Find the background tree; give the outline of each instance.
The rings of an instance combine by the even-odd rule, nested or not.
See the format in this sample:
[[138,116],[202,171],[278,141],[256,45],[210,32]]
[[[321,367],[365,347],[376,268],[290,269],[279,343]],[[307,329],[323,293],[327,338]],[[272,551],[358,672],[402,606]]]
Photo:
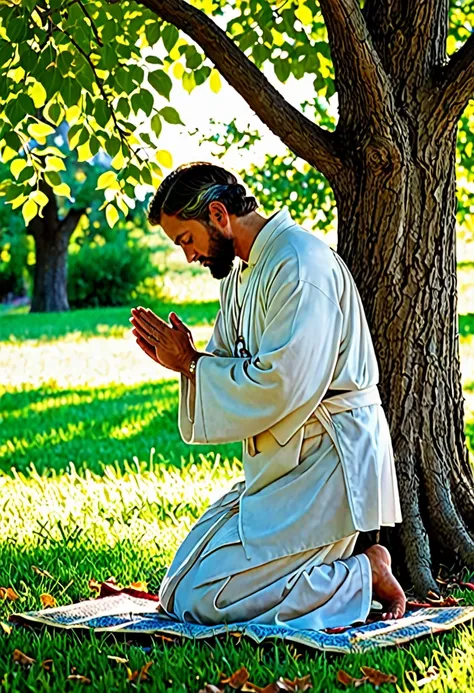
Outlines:
[[[457,126],[474,91],[473,4],[444,0],[365,0],[362,8],[358,0],[282,0],[236,0],[231,6],[224,0],[144,0],[140,3],[75,0],[64,5],[60,0],[26,0],[1,8],[0,94],[7,94],[0,137],[3,157],[27,145],[27,133],[35,124],[35,108],[43,108],[43,116],[53,123],[76,117],[72,147],[104,148],[114,159],[116,185],[110,205],[117,206],[130,185],[159,183],[161,169],[147,157],[147,149],[155,150],[163,121],[180,122],[177,112],[154,96],[170,99],[173,75],[189,91],[208,80],[217,91],[221,73],[263,121],[294,153],[324,175],[332,187],[338,210],[338,249],[352,271],[362,295],[380,363],[382,400],[388,412],[399,475],[404,521],[398,536],[411,579],[420,594],[437,587],[432,575],[442,560],[474,567],[474,483],[464,438],[457,317],[455,230],[455,175]],[[326,127],[317,108],[312,119],[285,100],[262,71],[270,62],[279,81],[311,74],[320,99],[338,91],[339,117],[335,128]],[[33,163],[32,177],[24,184],[25,206],[42,179],[42,167]],[[142,110],[153,128],[154,138],[127,119]],[[161,41],[168,54],[162,59],[145,49]]]

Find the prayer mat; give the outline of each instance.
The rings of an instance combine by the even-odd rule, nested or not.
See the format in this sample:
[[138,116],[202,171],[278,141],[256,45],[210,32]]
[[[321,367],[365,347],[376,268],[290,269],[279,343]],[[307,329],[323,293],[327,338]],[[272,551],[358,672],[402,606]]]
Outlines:
[[434,607],[408,611],[402,619],[387,621],[377,621],[347,628],[320,630],[299,630],[282,626],[267,625],[249,622],[208,626],[173,620],[160,610],[158,597],[129,588],[124,589],[112,588],[103,582],[100,597],[83,601],[69,605],[10,615],[10,621],[18,624],[48,626],[69,629],[92,629],[98,633],[108,632],[141,635],[158,635],[201,639],[228,633],[238,633],[249,637],[259,643],[267,638],[277,638],[298,643],[321,650],[343,653],[358,653],[392,645],[398,645],[423,636],[446,631],[461,623],[474,619],[474,606]]

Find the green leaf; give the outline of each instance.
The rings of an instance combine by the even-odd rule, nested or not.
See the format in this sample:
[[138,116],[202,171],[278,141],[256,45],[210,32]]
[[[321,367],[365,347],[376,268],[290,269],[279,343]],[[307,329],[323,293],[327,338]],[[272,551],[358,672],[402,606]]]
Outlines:
[[211,68],[207,66],[203,66],[199,69],[194,71],[193,74],[196,85],[200,85],[204,83],[208,78],[211,72]]
[[60,174],[55,171],[47,171],[49,172],[45,172],[45,177],[47,181],[52,187],[58,186],[62,183]]
[[65,103],[68,107],[76,105],[81,95],[81,88],[76,79],[72,77],[67,77],[64,81],[61,90],[61,94]]
[[150,55],[145,58],[146,62],[153,64],[156,64],[163,65],[163,61],[159,58],[158,57],[153,55]]
[[16,132],[10,131],[4,134],[4,138],[6,145],[12,149],[18,152],[21,148],[21,141],[19,137]]
[[153,131],[158,138],[161,133],[162,129],[162,124],[160,116],[156,113],[151,119],[151,126]]
[[148,116],[150,115],[153,108],[154,101],[153,96],[149,91],[145,89],[141,89],[138,93],[134,94],[131,99],[133,109],[136,114],[141,109]]
[[290,64],[288,59],[284,60],[278,59],[274,64],[274,70],[277,77],[280,81],[284,83],[288,80],[290,73]]
[[131,110],[129,101],[125,98],[121,97],[118,102],[117,105],[116,110],[122,115],[126,118],[129,116]]
[[105,143],[105,148],[108,154],[112,157],[114,157],[118,152],[120,148],[120,144],[121,144],[120,140],[115,137],[110,137],[110,139],[106,140]]
[[74,60],[74,56],[68,51],[61,51],[58,55],[57,61],[57,65],[62,75],[66,76],[68,73]]
[[153,22],[146,24],[145,29],[145,35],[149,46],[154,46],[160,38],[160,25],[156,18]]
[[110,20],[105,23],[102,29],[102,40],[104,44],[108,44],[111,40],[115,38],[117,31],[116,23]]
[[105,44],[102,50],[101,59],[101,66],[108,70],[112,70],[116,67],[117,61],[116,53],[112,44]]
[[97,121],[101,127],[105,127],[110,119],[111,115],[110,110],[107,103],[102,99],[98,99],[95,103],[94,112],[94,116]]
[[166,106],[159,111],[160,115],[164,118],[165,121],[171,124],[178,124],[185,125],[181,120],[180,116],[176,109],[170,106]]
[[154,89],[161,95],[165,97],[169,100],[172,84],[170,77],[162,70],[156,70],[148,74],[148,78],[149,82]]
[[196,70],[202,63],[203,58],[198,52],[194,46],[187,46],[185,51],[186,61],[186,66],[190,69]]
[[237,40],[240,49],[244,52],[251,46],[257,43],[258,39],[258,34],[253,30],[243,33],[241,40]]
[[179,36],[179,32],[175,26],[169,23],[162,31],[162,37],[163,43],[167,51],[170,52],[175,45],[178,40]]
[[147,184],[152,185],[152,177],[150,172],[148,168],[146,166],[142,168],[141,173],[141,177],[143,181]]

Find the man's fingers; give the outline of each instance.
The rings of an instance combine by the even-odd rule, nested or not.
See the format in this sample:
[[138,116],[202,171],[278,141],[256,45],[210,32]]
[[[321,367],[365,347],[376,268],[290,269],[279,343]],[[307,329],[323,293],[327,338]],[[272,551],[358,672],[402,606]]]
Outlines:
[[156,355],[155,349],[146,342],[143,338],[139,337],[137,337],[136,341],[137,343],[144,352],[156,362],[161,365],[162,365]]
[[154,347],[160,346],[160,342],[158,338],[150,334],[147,330],[143,329],[139,326],[135,326],[135,329],[131,332],[136,336],[138,336],[145,340],[147,343]]

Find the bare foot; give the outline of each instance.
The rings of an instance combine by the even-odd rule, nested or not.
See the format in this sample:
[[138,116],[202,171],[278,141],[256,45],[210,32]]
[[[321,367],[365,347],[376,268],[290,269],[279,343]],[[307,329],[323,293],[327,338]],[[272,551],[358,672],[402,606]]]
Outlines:
[[388,610],[382,616],[382,620],[395,619],[400,618],[404,615],[406,607],[406,598],[403,590],[401,586],[394,576],[391,569],[391,557],[389,551],[383,546],[377,544],[372,546],[364,552],[368,557],[371,564],[372,571],[373,589],[374,594],[382,601],[388,603]]

